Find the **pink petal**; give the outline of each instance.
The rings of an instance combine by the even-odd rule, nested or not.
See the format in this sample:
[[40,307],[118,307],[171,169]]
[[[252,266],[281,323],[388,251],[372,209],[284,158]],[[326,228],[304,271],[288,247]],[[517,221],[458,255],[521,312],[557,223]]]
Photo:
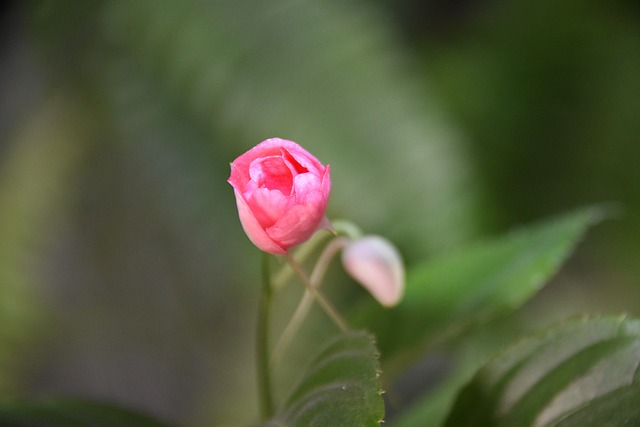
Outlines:
[[249,173],[252,162],[257,159],[274,156],[280,157],[282,154],[282,143],[285,141],[277,138],[273,138],[264,141],[247,151],[235,159],[231,165],[231,174],[228,182],[236,188],[241,189],[245,186],[250,179],[251,179]]
[[275,241],[285,248],[297,245],[307,240],[318,228],[324,216],[326,204],[321,194],[316,192],[315,200],[309,194],[305,205],[297,204],[290,208],[286,215],[279,219],[273,226],[266,229],[267,234]]
[[234,189],[240,221],[245,232],[254,245],[266,252],[273,254],[285,254],[286,250],[268,236],[264,229],[262,228],[241,194],[236,190]]
[[257,159],[251,162],[249,172],[252,181],[256,183],[259,188],[267,188],[271,190],[278,190],[285,195],[290,195],[292,191],[293,175],[288,164],[280,157],[273,156]]
[[322,187],[322,192],[325,198],[325,200],[327,203],[329,198],[331,187],[330,170],[330,166],[328,165],[327,164],[322,177],[322,182],[321,189]]
[[386,307],[395,306],[401,299],[404,293],[405,277],[403,262],[396,248],[387,240],[378,236],[366,236],[351,242],[344,250],[342,254],[343,265],[348,274],[365,287],[380,304]]
[[246,202],[253,214],[264,229],[273,225],[286,214],[290,207],[295,201],[294,197],[284,195],[278,190],[270,190],[266,188],[245,191],[244,196]]
[[293,190],[297,203],[306,203],[307,198],[317,199],[320,194],[323,198],[321,178],[311,173],[304,173],[294,177],[293,182]]

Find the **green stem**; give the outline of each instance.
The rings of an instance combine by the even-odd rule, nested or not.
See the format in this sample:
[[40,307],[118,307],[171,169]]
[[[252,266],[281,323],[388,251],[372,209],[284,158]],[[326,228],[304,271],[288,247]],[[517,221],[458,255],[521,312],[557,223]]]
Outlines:
[[[293,315],[276,344],[272,353],[271,362],[272,366],[279,361],[309,312],[314,296],[309,290],[305,289],[303,296]],[[344,237],[336,237],[327,245],[321,254],[310,276],[309,281],[312,287],[319,290],[322,279],[333,256],[339,251],[347,245],[349,239]]]
[[257,353],[257,370],[258,388],[260,404],[260,409],[263,420],[271,419],[273,413],[273,400],[271,390],[271,386],[268,347],[269,316],[272,291],[271,286],[270,267],[269,263],[270,259],[270,255],[264,252],[262,262],[262,290],[259,303],[256,341]]
[[[343,236],[352,239],[356,239],[362,237],[362,231],[352,222],[345,220],[338,219],[332,221],[333,231],[333,236]],[[330,234],[317,232],[306,243],[295,250],[295,258],[301,262],[305,260]],[[272,281],[272,286],[274,293],[283,288],[293,273],[293,269],[286,264],[274,277]]]
[[[318,246],[331,235],[328,233],[322,233],[318,232],[311,237],[305,244],[295,249],[295,258],[300,262],[302,262],[309,257]],[[273,292],[276,293],[284,287],[294,274],[292,267],[288,264],[285,264],[281,270],[274,275],[272,281]]]
[[342,332],[346,332],[350,329],[347,323],[333,306],[316,287],[312,285],[306,274],[301,267],[296,261],[291,254],[287,253],[286,255],[288,263],[289,263],[294,271],[301,279],[308,292],[310,292],[325,312]]

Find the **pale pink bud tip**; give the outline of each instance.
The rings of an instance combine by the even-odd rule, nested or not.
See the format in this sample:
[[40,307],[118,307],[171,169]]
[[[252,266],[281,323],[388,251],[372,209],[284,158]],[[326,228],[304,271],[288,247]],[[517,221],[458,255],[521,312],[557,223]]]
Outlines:
[[342,256],[343,265],[348,274],[365,287],[380,304],[386,307],[396,306],[404,294],[405,280],[405,274],[403,262],[399,253],[393,244],[380,236],[366,236],[350,242],[343,251]]
[[294,142],[277,138],[273,138],[264,141],[240,156],[231,165],[231,174],[228,181],[233,187],[241,223],[250,240],[261,250],[274,254],[285,254],[289,248],[307,241],[317,229],[330,227],[325,215],[331,185],[329,165],[324,166],[311,154]]

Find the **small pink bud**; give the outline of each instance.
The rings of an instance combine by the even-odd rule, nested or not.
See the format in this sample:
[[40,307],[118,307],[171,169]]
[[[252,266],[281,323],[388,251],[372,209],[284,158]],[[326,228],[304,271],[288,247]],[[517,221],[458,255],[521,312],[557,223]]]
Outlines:
[[294,142],[277,138],[272,138],[264,141],[240,156],[231,165],[231,174],[228,180],[234,189],[240,220],[244,230],[250,239],[259,249],[272,254],[284,254],[290,248],[306,241],[317,229],[327,227],[328,223],[325,214],[331,186],[329,165],[324,166],[313,156],[300,146]]
[[405,277],[403,262],[397,249],[387,240],[378,236],[365,236],[350,242],[342,252],[342,260],[345,270],[357,281],[365,287],[380,304],[386,307],[395,306],[401,299],[404,293]]

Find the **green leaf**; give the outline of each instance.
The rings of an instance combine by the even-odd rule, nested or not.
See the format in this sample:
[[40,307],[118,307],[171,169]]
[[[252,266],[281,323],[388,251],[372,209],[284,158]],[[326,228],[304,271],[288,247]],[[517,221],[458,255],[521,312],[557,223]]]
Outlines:
[[154,419],[147,415],[118,406],[106,403],[74,399],[49,399],[45,400],[22,401],[24,400],[0,401],[0,425],[10,427],[121,427],[135,426],[140,427],[168,427],[169,425]]
[[538,427],[551,426],[567,427],[637,425],[640,421],[640,321],[619,317],[615,318],[585,319],[569,321],[552,328],[542,335],[529,339],[510,349],[480,370],[459,396],[445,425],[451,427],[480,426],[534,426]]
[[354,316],[354,323],[364,325],[375,334],[383,358],[387,359],[400,353],[419,350],[438,339],[449,338],[469,328],[484,323],[499,314],[506,313],[518,307],[536,293],[556,272],[588,228],[604,216],[601,209],[589,208],[547,222],[421,265],[409,272],[405,298],[396,308],[386,311],[370,301]]
[[517,326],[520,322],[518,313],[513,312],[505,316],[499,316],[478,328],[471,329],[460,337],[448,347],[451,364],[448,376],[434,387],[430,387],[424,394],[413,401],[393,421],[393,427],[436,426],[441,426],[444,422],[462,388],[469,383],[478,370],[522,335],[522,329]]
[[357,331],[339,335],[326,344],[319,354],[311,363],[302,380],[278,412],[275,418],[266,426],[283,426],[300,427],[311,426],[354,427],[379,426],[384,414],[384,408],[379,379],[378,354],[372,337],[365,332]]

